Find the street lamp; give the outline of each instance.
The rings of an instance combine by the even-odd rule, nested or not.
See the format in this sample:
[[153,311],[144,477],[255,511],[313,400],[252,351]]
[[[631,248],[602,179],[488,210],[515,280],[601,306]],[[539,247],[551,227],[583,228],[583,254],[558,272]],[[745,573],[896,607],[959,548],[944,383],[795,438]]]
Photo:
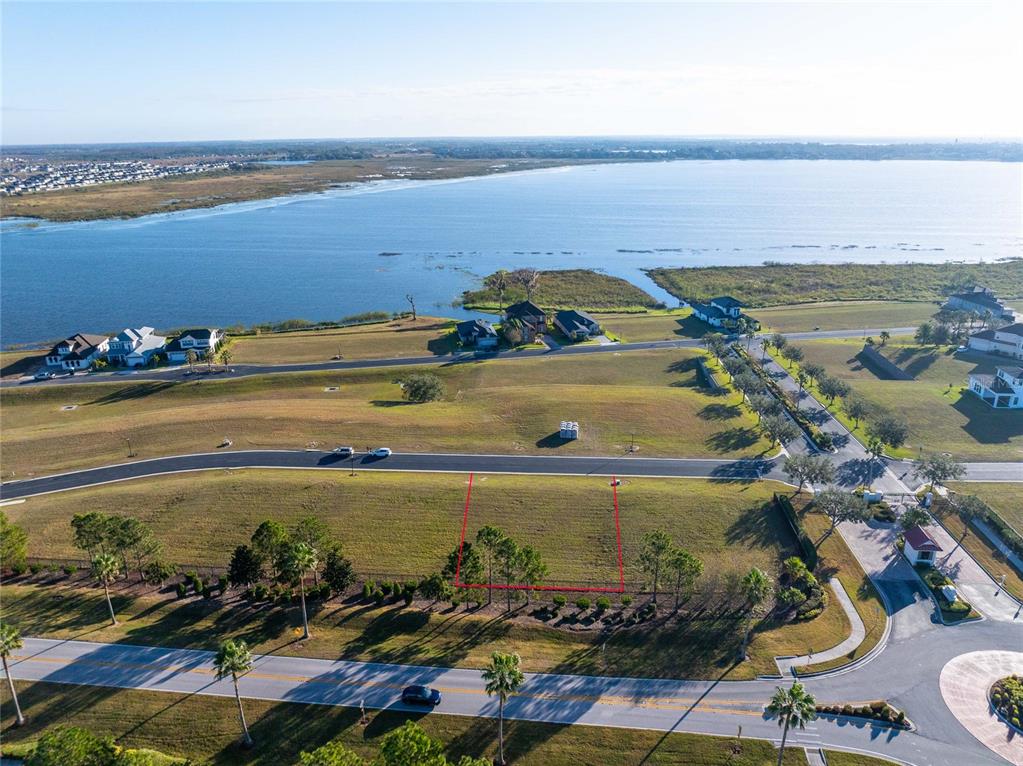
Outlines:
[[128,450],[128,458],[136,456],[132,447],[131,438],[129,437],[121,437],[127,442]]

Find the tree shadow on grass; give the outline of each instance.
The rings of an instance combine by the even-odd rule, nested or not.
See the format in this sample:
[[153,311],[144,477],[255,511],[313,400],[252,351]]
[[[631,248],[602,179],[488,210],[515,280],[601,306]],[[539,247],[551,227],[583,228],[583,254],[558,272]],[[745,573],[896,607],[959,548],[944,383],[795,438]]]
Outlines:
[[727,544],[747,549],[760,548],[773,548],[779,545],[784,549],[795,548],[796,541],[790,534],[786,535],[787,528],[773,502],[769,502],[743,511],[725,530]]
[[705,440],[705,444],[713,451],[723,453],[741,451],[752,447],[757,444],[759,437],[756,431],[748,427],[736,427],[714,433]]
[[733,404],[727,404],[715,403],[704,406],[697,414],[701,419],[715,421],[727,421],[741,416],[742,410],[739,405]]
[[179,385],[181,381],[164,381],[158,382],[137,383],[121,387],[105,394],[87,403],[104,405],[136,400],[162,393]]
[[376,407],[381,407],[388,408],[397,407],[414,406],[418,402],[414,402],[402,400],[385,400],[376,399],[370,400],[370,404]]

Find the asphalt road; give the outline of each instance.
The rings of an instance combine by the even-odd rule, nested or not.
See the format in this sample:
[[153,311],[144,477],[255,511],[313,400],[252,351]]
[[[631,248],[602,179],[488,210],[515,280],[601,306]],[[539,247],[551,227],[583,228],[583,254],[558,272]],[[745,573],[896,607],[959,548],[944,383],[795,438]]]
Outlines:
[[[546,356],[563,356],[629,352],[635,351],[695,347],[701,344],[700,339],[681,339],[676,340],[600,345],[568,346],[555,349],[528,349],[480,354],[471,352],[455,354],[395,358],[329,361],[297,364],[265,365],[234,364],[230,369],[213,373],[203,372],[204,366],[198,363],[195,375],[189,375],[187,367],[179,367],[153,370],[92,373],[58,377],[48,381],[35,381],[30,378],[1,381],[0,385],[7,386],[27,385],[44,386],[78,384],[102,382],[187,380],[193,377],[213,377],[218,379],[282,373],[314,372],[431,365],[450,365],[509,359],[519,359]],[[790,340],[802,340],[818,338],[848,338],[879,334],[881,329],[867,329],[823,331],[786,334]],[[894,335],[912,333],[916,328],[886,328]]]
[[[740,725],[744,735],[777,741],[780,731],[776,721],[765,716],[762,709],[779,681],[763,680],[744,682],[679,681],[541,674],[527,674],[525,683],[506,705],[507,718],[566,724],[580,724],[734,736]],[[915,645],[896,645],[854,673],[807,680],[808,689],[823,702],[876,699],[879,687],[893,692],[893,698],[910,697],[917,732],[906,732],[821,718],[789,736],[791,745],[832,747],[872,753],[921,766],[1004,765],[1003,761],[971,737],[941,703],[926,697],[946,659],[956,652],[957,639],[930,637]],[[253,670],[239,680],[243,697],[306,703],[411,710],[400,702],[400,689],[412,683],[438,687],[443,697],[437,713],[489,717],[497,716],[497,702],[486,695],[478,670],[366,663],[258,655]],[[88,642],[28,639],[11,660],[11,673],[17,679],[231,697],[234,692],[229,681],[216,681],[211,652]],[[1003,640],[1004,636],[978,634],[968,643],[980,646]]]
[[367,470],[542,474],[711,478],[727,481],[748,481],[767,478],[786,481],[777,460],[725,460],[644,458],[634,455],[622,455],[614,457],[577,457],[534,455],[479,455],[440,453],[394,453],[390,457],[377,459],[360,453],[353,462],[328,452],[305,450],[256,450],[191,454],[131,462],[55,475],[2,483],[0,487],[0,499],[11,499],[142,477],[196,470],[254,468],[301,468],[363,471]]

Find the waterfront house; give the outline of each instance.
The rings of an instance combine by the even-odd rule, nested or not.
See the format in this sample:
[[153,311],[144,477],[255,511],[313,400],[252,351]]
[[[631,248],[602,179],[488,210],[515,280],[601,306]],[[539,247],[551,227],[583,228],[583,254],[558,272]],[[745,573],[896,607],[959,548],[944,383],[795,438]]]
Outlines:
[[996,329],[990,328],[974,334],[968,340],[968,347],[973,350],[1000,355],[1016,359],[1023,359],[1023,323],[1016,323]]
[[459,340],[463,346],[473,346],[479,349],[493,349],[497,347],[499,338],[497,331],[490,322],[480,319],[476,319],[457,323],[456,330]]
[[730,328],[735,326],[740,319],[744,319],[755,328],[759,330],[759,322],[741,311],[746,305],[731,296],[718,296],[705,303],[696,301],[688,302],[695,316],[699,319],[714,327],[721,328]]
[[547,313],[531,301],[526,300],[507,307],[505,311],[505,322],[519,328],[522,332],[524,342],[533,342],[537,335],[545,334],[547,327]]
[[598,322],[591,315],[584,311],[574,310],[564,310],[556,312],[553,323],[564,335],[572,340],[579,341],[601,333],[601,329]]
[[47,354],[45,358],[46,364],[51,367],[58,367],[67,371],[87,370],[96,359],[100,358],[107,352],[109,345],[109,340],[107,336],[101,335],[78,333],[56,344]]
[[1016,317],[1013,310],[1005,306],[1004,302],[996,297],[991,289],[981,286],[975,286],[969,289],[949,296],[943,308],[955,311],[966,311],[982,317],[989,317],[996,321],[1014,321]]
[[1002,409],[1018,409],[1023,408],[1023,367],[998,367],[995,375],[974,373],[969,376],[969,390],[980,398],[991,407]]
[[919,526],[914,526],[906,531],[904,535],[904,554],[912,565],[933,566],[936,553],[941,552],[942,548],[938,545],[925,529]]
[[180,335],[165,346],[166,351],[169,362],[178,363],[185,362],[189,351],[194,351],[199,359],[205,358],[208,354],[212,354],[223,341],[224,335],[222,331],[216,328],[197,328],[184,331]]
[[106,358],[112,363],[130,367],[144,366],[149,364],[154,355],[163,351],[166,344],[166,338],[155,334],[154,327],[143,327],[139,328],[126,328],[110,340]]

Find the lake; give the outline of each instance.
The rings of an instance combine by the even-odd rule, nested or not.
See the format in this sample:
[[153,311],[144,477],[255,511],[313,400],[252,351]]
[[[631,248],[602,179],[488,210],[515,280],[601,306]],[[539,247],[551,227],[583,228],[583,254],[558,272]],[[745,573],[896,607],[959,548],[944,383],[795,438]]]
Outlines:
[[1020,164],[956,162],[721,161],[586,166],[450,181],[382,182],[306,196],[268,200],[126,220],[26,226],[24,220],[0,224],[0,342],[6,345],[59,338],[78,331],[105,332],[128,326],[223,326],[298,318],[323,321],[370,310],[406,310],[405,294],[414,294],[419,312],[460,316],[451,302],[497,267],[594,268],[627,278],[674,305],[641,271],[652,266],[734,265],[785,262],[990,260],[1023,254]]

